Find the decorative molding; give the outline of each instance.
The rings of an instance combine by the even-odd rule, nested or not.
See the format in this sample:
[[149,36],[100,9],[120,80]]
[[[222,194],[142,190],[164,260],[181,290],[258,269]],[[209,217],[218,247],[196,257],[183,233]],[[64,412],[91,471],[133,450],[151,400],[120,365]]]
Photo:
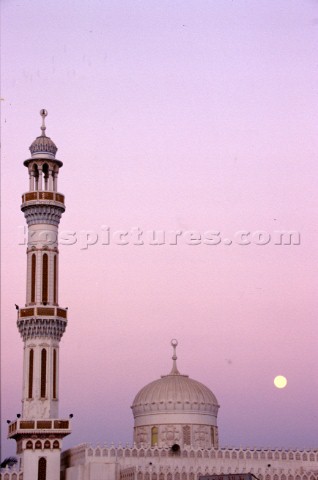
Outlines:
[[64,202],[65,198],[63,194],[52,191],[41,191],[37,190],[35,191],[27,192],[22,195],[22,203],[38,201],[55,201],[64,204]]
[[27,248],[26,253],[34,253],[44,251],[55,253],[59,254],[59,251],[57,247],[49,248],[51,247],[45,246],[41,247],[37,247],[33,245],[32,247]]
[[65,320],[54,318],[47,319],[35,317],[36,318],[18,319],[17,324],[20,334],[24,341],[32,338],[47,337],[60,341],[65,331],[67,323],[66,318]]
[[28,225],[29,226],[37,224],[49,224],[53,225],[58,226],[62,215],[65,209],[59,205],[55,205],[53,204],[42,204],[22,205],[21,209],[24,213],[24,215]]

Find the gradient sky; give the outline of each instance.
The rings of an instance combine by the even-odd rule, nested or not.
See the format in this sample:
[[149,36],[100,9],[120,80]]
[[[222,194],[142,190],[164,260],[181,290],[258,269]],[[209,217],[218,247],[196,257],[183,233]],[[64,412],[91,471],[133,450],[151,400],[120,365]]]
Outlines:
[[[47,132],[59,147],[57,157],[65,163],[59,175],[59,191],[66,195],[66,208],[59,230],[80,232],[90,230],[100,233],[103,225],[114,231],[138,227],[144,230],[221,231],[224,238],[232,239],[236,231],[299,231],[301,245],[186,245],[93,245],[83,250],[80,243],[60,246],[60,305],[69,307],[69,323],[61,344],[60,369],[60,416],[74,414],[72,435],[64,440],[65,448],[83,442],[131,442],[133,421],[130,406],[139,388],[171,370],[171,338],[178,338],[178,369],[212,388],[221,406],[218,419],[221,446],[317,447],[317,242],[317,112],[318,2],[313,0],[139,0],[64,1],[59,7],[54,0],[2,1],[2,376],[3,456],[15,453],[14,441],[6,441],[6,419],[13,419],[21,409],[23,344],[16,327],[15,304],[25,304],[26,247],[19,244],[24,218],[20,208],[21,194],[28,190],[28,175],[22,161],[29,156],[28,146],[40,132],[40,108],[48,109]],[[286,376],[289,384],[282,391],[275,388],[272,381],[278,373]]]

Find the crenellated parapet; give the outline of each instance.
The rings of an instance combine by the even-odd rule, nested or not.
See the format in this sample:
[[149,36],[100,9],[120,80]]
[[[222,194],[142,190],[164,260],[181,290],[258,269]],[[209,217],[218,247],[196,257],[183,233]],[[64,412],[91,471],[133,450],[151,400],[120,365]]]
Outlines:
[[[137,445],[115,446],[99,445],[95,446],[84,444],[78,447],[79,451],[84,452],[86,457],[114,457],[118,458],[127,457],[136,457],[141,458],[160,457],[164,458],[171,457],[175,458],[179,457],[184,458],[207,459],[257,460],[288,461],[315,462],[318,464],[318,449],[313,450],[269,449],[247,448],[216,448],[204,449],[188,447],[182,448],[179,455],[172,452],[170,448],[151,448],[146,446],[137,447]],[[67,452],[76,451],[76,447]]]
[[75,466],[91,464],[108,465],[112,463],[117,465],[120,473],[120,480],[198,480],[200,476],[216,474],[252,473],[260,480],[317,480],[318,464],[318,450],[254,449],[244,448],[195,449],[190,447],[186,447],[176,454],[170,449],[129,446],[93,446],[85,444],[62,453],[62,464],[69,466]]
[[0,480],[23,480],[23,471],[19,469],[14,466],[13,468],[6,467],[6,468],[1,470],[0,473]]

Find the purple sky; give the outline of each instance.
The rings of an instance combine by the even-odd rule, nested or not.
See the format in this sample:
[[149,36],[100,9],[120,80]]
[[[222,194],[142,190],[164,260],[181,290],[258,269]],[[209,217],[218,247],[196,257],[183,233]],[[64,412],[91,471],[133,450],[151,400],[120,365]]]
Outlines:
[[[47,132],[59,147],[57,157],[65,163],[59,177],[59,191],[65,194],[67,207],[59,230],[78,232],[76,245],[60,245],[60,306],[69,306],[69,323],[61,344],[60,381],[60,416],[74,413],[73,434],[64,441],[65,448],[83,442],[131,442],[133,421],[130,406],[139,388],[171,370],[171,338],[178,338],[178,369],[210,387],[220,402],[219,426],[221,446],[317,447],[317,212],[317,112],[318,2],[313,0],[216,0],[64,1],[60,8],[54,0],[2,1],[2,10],[2,386],[2,419],[13,419],[20,410],[23,345],[17,330],[14,303],[25,304],[26,247],[19,244],[24,219],[20,208],[21,194],[28,190],[28,176],[22,161],[29,156],[28,146],[40,132],[40,108],[48,109]],[[301,245],[236,245],[187,245],[187,233],[177,245],[93,245],[83,250],[79,232],[101,232],[104,225],[114,231],[131,229],[197,232],[220,231],[223,238],[234,239],[235,231],[266,232],[274,239],[277,231],[290,230],[300,233]],[[279,374],[287,376],[288,384],[284,390],[275,389],[272,379]],[[15,453],[15,442],[3,440],[3,456]]]

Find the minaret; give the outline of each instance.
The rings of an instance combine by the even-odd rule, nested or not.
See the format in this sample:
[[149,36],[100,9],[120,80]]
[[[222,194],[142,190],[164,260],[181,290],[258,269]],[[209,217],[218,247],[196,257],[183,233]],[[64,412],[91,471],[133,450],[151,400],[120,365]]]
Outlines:
[[58,480],[60,476],[60,456],[63,437],[71,433],[69,420],[60,419],[58,411],[59,393],[59,343],[67,325],[67,309],[58,306],[58,274],[59,270],[58,227],[61,216],[65,210],[64,195],[58,193],[57,184],[59,170],[63,164],[55,158],[57,147],[46,134],[45,116],[49,113],[44,109],[40,111],[42,118],[41,135],[37,137],[30,147],[31,157],[23,162],[29,173],[29,192],[22,194],[22,208],[28,227],[26,301],[25,308],[18,308],[17,326],[24,342],[22,405],[22,415],[16,420],[10,423],[8,437],[17,440],[17,451],[23,471],[23,480]]

